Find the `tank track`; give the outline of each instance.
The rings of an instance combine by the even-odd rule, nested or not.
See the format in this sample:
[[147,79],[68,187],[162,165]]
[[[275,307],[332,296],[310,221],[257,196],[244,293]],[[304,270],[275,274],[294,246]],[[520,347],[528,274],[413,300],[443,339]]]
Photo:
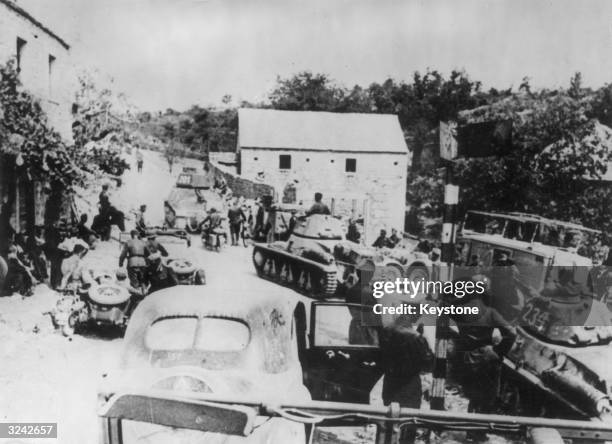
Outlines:
[[338,283],[337,278],[337,270],[335,265],[319,263],[290,253],[279,249],[272,248],[266,245],[256,245],[253,250],[253,263],[259,277],[291,288],[308,296],[322,299],[332,297],[336,292]]

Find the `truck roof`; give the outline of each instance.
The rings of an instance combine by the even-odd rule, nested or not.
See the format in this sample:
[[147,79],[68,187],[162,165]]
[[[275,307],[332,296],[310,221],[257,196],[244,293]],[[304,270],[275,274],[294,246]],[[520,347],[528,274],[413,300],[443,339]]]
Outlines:
[[473,210],[469,210],[466,214],[475,214],[490,217],[499,218],[523,222],[544,223],[542,224],[561,226],[565,228],[572,229],[597,234],[601,234],[601,231],[588,228],[578,224],[547,218],[540,216],[527,213],[516,212],[502,213],[490,212]]

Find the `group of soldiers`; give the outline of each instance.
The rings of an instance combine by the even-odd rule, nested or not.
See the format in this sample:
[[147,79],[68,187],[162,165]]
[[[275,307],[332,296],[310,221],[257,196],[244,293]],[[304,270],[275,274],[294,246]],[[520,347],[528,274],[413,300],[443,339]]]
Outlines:
[[[475,413],[495,413],[499,405],[499,399],[502,358],[510,349],[516,337],[515,329],[492,307],[485,302],[490,298],[490,294],[477,295],[473,294],[459,299],[453,296],[440,302],[444,305],[449,304],[475,307],[479,309],[477,315],[455,315],[451,316],[458,329],[453,349],[448,356],[450,365],[450,377],[460,384],[469,402],[467,411]],[[424,337],[422,324],[417,324],[419,315],[400,315],[390,324],[381,329],[379,336],[379,344],[381,352],[381,367],[383,371],[382,399],[385,405],[395,402],[403,407],[420,408],[422,403],[423,391],[421,375],[432,371],[433,353]],[[400,442],[404,444],[413,443],[416,437],[416,427],[403,427]],[[482,432],[469,432],[465,438],[471,442],[485,442],[486,434]],[[481,275],[476,275],[470,280],[483,283],[490,293],[490,285],[488,279]]]
[[178,280],[172,270],[166,266],[162,258],[168,257],[168,252],[164,246],[156,239],[156,235],[150,231],[145,237],[137,228],[130,231],[130,239],[125,242],[121,251],[118,264],[120,268],[126,264],[127,273],[130,283],[134,288],[139,289],[144,293],[146,287],[150,291],[155,291],[159,289],[166,288],[178,284]]

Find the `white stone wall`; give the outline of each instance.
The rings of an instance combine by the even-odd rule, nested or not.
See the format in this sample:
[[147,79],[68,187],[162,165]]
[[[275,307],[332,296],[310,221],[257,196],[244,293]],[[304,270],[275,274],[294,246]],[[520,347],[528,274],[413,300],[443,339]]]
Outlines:
[[[69,59],[69,51],[54,38],[30,21],[0,2],[0,63],[4,64],[11,58],[15,58],[17,51],[17,37],[21,38],[27,42],[22,52],[20,77],[23,87],[39,99],[41,104],[47,115],[51,124],[62,136],[68,142],[72,142],[72,134],[71,127],[72,123],[71,108],[74,97],[74,89],[76,84],[73,68]],[[50,54],[56,58],[50,75],[49,69],[49,58]],[[40,22],[44,24],[44,18],[36,17]]]
[[[368,222],[367,227],[367,241],[372,242],[375,235],[382,228],[404,230],[406,183],[409,157],[407,153],[362,153],[255,149],[240,147],[241,176],[247,179],[266,183],[272,185],[282,197],[283,190],[288,183],[294,183],[298,201],[302,201],[306,208],[312,204],[314,193],[318,191],[324,194],[324,202],[331,206],[332,197],[334,200],[334,213],[349,216],[355,207],[357,216],[364,216]],[[282,153],[291,155],[291,170],[279,170],[279,157]],[[345,172],[346,158],[353,158],[357,160],[356,173]]]

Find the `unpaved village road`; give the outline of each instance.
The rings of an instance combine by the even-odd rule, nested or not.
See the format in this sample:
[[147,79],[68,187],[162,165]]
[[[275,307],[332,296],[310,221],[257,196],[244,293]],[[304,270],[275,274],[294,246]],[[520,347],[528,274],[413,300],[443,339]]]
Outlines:
[[[99,331],[75,336],[70,340],[53,330],[49,315],[42,314],[54,306],[58,294],[39,284],[33,297],[27,298],[16,296],[0,298],[0,421],[35,422],[55,422],[59,423],[58,440],[46,440],[49,444],[56,442],[63,444],[94,444],[98,442],[98,429],[96,392],[102,375],[116,367],[122,340]],[[166,162],[157,154],[145,152],[145,167],[142,175],[135,173],[135,168],[126,175],[123,186],[113,191],[112,202],[127,213],[143,203],[148,205],[148,220],[153,224],[161,223],[163,215],[163,199],[167,196],[182,165],[175,165],[174,175],[168,174]],[[251,262],[251,248],[228,247],[220,253],[205,251],[198,237],[194,237],[190,249],[170,244],[171,255],[179,254],[194,260],[206,270],[208,283],[230,281],[251,291],[261,290],[263,281],[255,275]],[[103,243],[88,254],[87,261],[112,270],[116,268],[120,248],[116,241]],[[85,195],[81,207],[94,209],[99,187],[93,186]],[[437,443],[463,442],[463,434],[446,434],[441,438],[437,437],[431,441]],[[452,410],[466,410],[464,398],[454,395],[448,401]],[[365,443],[363,433],[346,432],[343,442]],[[319,435],[318,442],[337,442],[333,435],[326,432]],[[0,443],[40,443],[40,440],[0,440]],[[489,442],[508,443],[501,438],[492,436]]]

